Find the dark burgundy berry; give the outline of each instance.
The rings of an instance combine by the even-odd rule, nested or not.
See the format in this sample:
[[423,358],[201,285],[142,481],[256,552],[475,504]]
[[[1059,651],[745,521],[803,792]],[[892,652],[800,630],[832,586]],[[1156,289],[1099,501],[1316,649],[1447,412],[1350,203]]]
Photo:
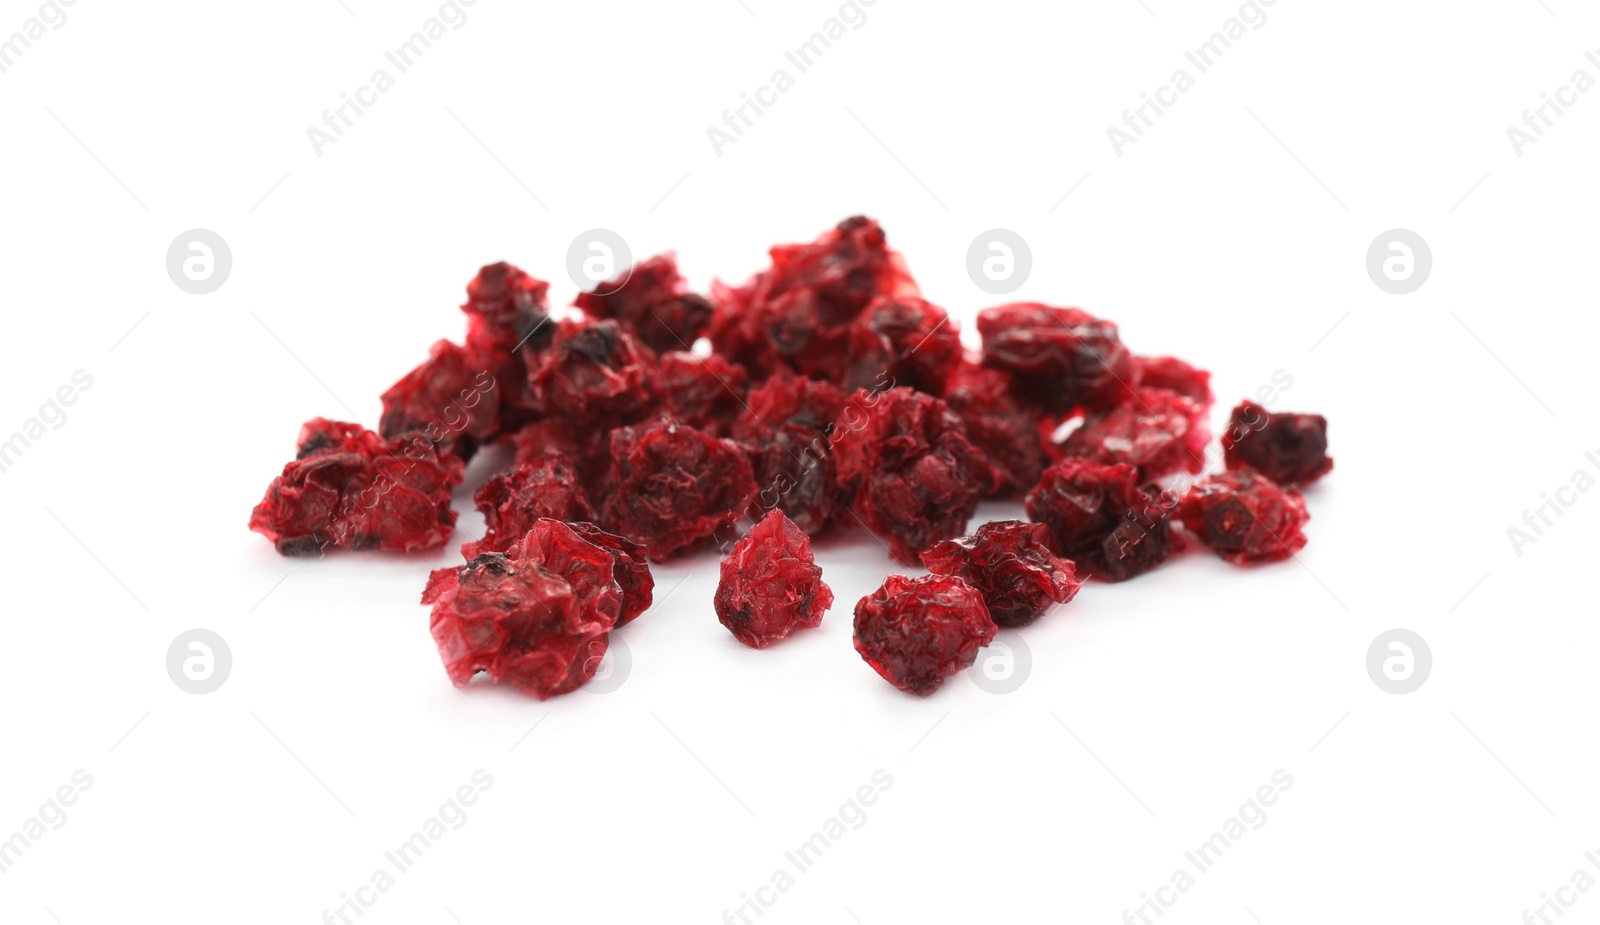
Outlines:
[[740,446],[664,417],[654,421],[613,431],[610,438],[614,475],[603,509],[603,526],[642,545],[651,559],[659,562],[692,552],[720,531],[731,528],[757,492],[751,467]]
[[1135,376],[1132,356],[1120,340],[1116,325],[1075,308],[1056,308],[1037,303],[1015,303],[982,310],[976,323],[983,340],[983,364],[1011,375],[1014,395],[1047,413],[1066,415],[1078,409],[1092,410],[1115,404],[1128,394]]
[[548,324],[548,283],[534,278],[516,267],[503,262],[483,267],[467,287],[468,301],[460,307],[468,316],[468,347],[479,350],[491,350],[509,354],[524,346],[537,350],[548,343],[554,332]]
[[1232,411],[1228,428],[1222,438],[1226,465],[1229,470],[1251,467],[1276,483],[1287,486],[1304,486],[1319,479],[1333,468],[1333,461],[1327,454],[1326,420],[1322,415],[1280,412],[1274,413],[1247,399]]
[[934,692],[946,678],[972,666],[979,650],[991,642],[997,631],[981,593],[958,576],[930,575],[912,579],[902,575],[890,575],[878,590],[860,600],[855,608],[854,639],[855,649],[874,670],[900,690],[921,696]]
[[1044,525],[1013,520],[985,523],[974,534],[938,543],[922,553],[922,562],[935,574],[952,575],[963,579],[982,593],[993,621],[1000,627],[1021,627],[1035,622],[1052,603],[1066,603],[1076,595],[1082,583],[1073,564],[1050,551],[1048,530]]
[[1025,409],[1008,391],[1009,381],[1005,374],[963,361],[951,377],[944,397],[950,408],[962,418],[970,441],[982,452],[999,479],[997,493],[1003,495],[1020,494],[1036,485],[1046,465],[1039,416]]
[[409,431],[417,431],[443,451],[451,451],[468,460],[476,448],[496,438],[500,426],[498,379],[508,367],[508,357],[488,351],[476,351],[442,339],[432,346],[429,358],[388,389],[381,397],[383,409],[379,430],[382,435],[391,439]]
[[487,531],[483,539],[463,545],[461,555],[470,560],[481,553],[504,551],[526,534],[540,518],[550,518],[563,521],[585,521],[594,519],[592,508],[572,462],[564,453],[552,448],[544,450],[536,462],[520,462],[490,477],[474,495],[475,504],[484,515]]
[[870,304],[850,326],[847,337],[847,356],[841,383],[847,390],[866,389],[882,390],[894,386],[905,386],[935,395],[942,395],[952,372],[961,360],[962,347],[957,327],[942,308],[916,297],[881,297]]
[[815,565],[808,536],[779,510],[773,510],[736,543],[722,563],[714,605],[719,620],[741,643],[762,649],[800,629],[819,625],[826,610],[833,604],[833,593],[821,579],[821,568]]
[[1102,580],[1121,581],[1141,575],[1165,561],[1173,551],[1182,549],[1182,542],[1170,530],[1171,509],[1154,486],[1141,486],[1137,469],[1125,464],[1108,465],[1085,459],[1066,458],[1051,466],[1025,500],[1029,518],[1047,526],[1055,551]]
[[1248,468],[1206,477],[1194,485],[1178,504],[1177,515],[1183,526],[1227,561],[1237,566],[1280,561],[1288,558],[1307,544],[1302,529],[1309,518],[1302,495],[1293,488],[1282,488],[1264,476]]
[[691,293],[679,271],[673,253],[664,253],[650,258],[633,266],[620,286],[615,282],[599,287],[596,293],[581,292],[575,303],[591,319],[616,321],[632,332],[642,343],[658,354],[670,351],[689,350],[697,339],[708,329],[713,311],[711,303],[704,297]]

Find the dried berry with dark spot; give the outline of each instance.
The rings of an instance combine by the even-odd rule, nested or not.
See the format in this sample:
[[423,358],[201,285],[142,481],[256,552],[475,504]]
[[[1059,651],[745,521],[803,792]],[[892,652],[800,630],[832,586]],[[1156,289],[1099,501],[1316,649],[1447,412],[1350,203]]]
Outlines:
[[467,287],[468,301],[461,308],[469,317],[467,343],[470,348],[511,353],[524,346],[538,350],[548,343],[553,333],[548,323],[548,283],[534,278],[512,265],[502,262],[483,267]]
[[1206,448],[1210,440],[1204,409],[1178,393],[1154,388],[1139,388],[1124,402],[1088,416],[1081,426],[1070,434],[1061,447],[1062,456],[1085,458],[1108,464],[1123,463],[1137,467],[1143,480],[1152,480],[1181,471],[1198,474],[1204,467]]
[[1132,356],[1120,340],[1116,325],[1075,308],[1056,308],[1037,303],[1013,303],[981,311],[976,324],[983,339],[983,364],[1011,375],[1013,394],[1044,412],[1065,415],[1079,409],[1092,410],[1118,403],[1129,391],[1134,374]]
[[1333,468],[1333,461],[1327,454],[1326,420],[1322,415],[1280,412],[1272,413],[1256,403],[1246,400],[1232,411],[1228,428],[1222,438],[1227,469],[1253,468],[1274,482],[1287,486],[1304,486],[1319,479]]
[[477,447],[494,439],[498,435],[500,395],[497,390],[497,377],[507,367],[508,358],[483,351],[474,351],[442,339],[432,346],[429,358],[388,389],[381,397],[383,408],[379,432],[390,439],[408,431],[418,431],[443,451],[451,451],[468,460]]
[[741,643],[756,648],[764,648],[790,635],[796,629],[818,626],[833,601],[833,593],[821,579],[822,570],[815,564],[808,536],[780,511],[773,510],[736,544],[722,562],[714,606],[719,620]]
[[481,671],[494,683],[510,683],[523,692],[542,699],[572,691],[592,678],[606,650],[613,619],[595,608],[583,606],[571,583],[532,561],[515,559],[499,552],[481,555],[458,569],[440,570],[431,575],[422,603],[432,605],[430,628],[448,674],[455,686],[463,687]]
[[612,431],[613,480],[603,508],[603,527],[643,545],[650,558],[658,563],[693,551],[719,531],[733,526],[756,492],[751,466],[739,446],[667,418]]
[[1168,356],[1145,357],[1136,355],[1133,359],[1134,377],[1129,384],[1141,387],[1163,389],[1178,393],[1204,409],[1209,409],[1213,402],[1213,396],[1210,385],[1211,374],[1180,359]]
[[733,437],[748,449],[758,488],[750,516],[757,521],[773,509],[781,510],[803,531],[813,536],[826,527],[843,501],[847,500],[838,480],[833,438],[851,396],[831,384],[787,375],[773,378],[748,394],[747,412],[735,421],[732,429]]
[[744,411],[747,386],[747,373],[743,368],[718,356],[701,357],[685,351],[671,351],[660,355],[657,373],[657,387],[664,407],[682,422],[718,436],[726,436],[733,420]]
[[544,415],[564,418],[581,430],[602,430],[639,421],[657,408],[658,400],[654,382],[654,358],[614,322],[563,322],[529,379],[538,404]]
[[1178,504],[1177,515],[1183,526],[1230,564],[1245,565],[1281,561],[1288,558],[1307,544],[1302,529],[1309,518],[1302,495],[1293,488],[1283,488],[1250,468],[1207,476],[1191,488]]
[[972,666],[979,650],[991,642],[997,632],[981,593],[958,576],[930,575],[914,579],[891,574],[877,591],[861,599],[855,607],[854,642],[856,650],[875,671],[900,690],[917,695],[931,694],[946,678]]
[[664,253],[634,265],[620,286],[613,282],[599,287],[595,293],[580,292],[575,303],[588,317],[598,320],[613,320],[623,325],[655,353],[689,349],[708,329],[713,311],[711,303],[705,298],[690,292],[677,267],[674,254]]
[[593,519],[593,510],[572,461],[557,449],[545,449],[536,462],[519,462],[489,478],[474,495],[475,504],[484,515],[487,531],[481,540],[465,544],[460,551],[469,560],[482,553],[504,551],[524,536],[540,518],[551,518],[562,521],[587,521]]
[[964,422],[969,440],[981,451],[998,476],[997,493],[1004,495],[1020,494],[1037,484],[1046,464],[1045,454],[1038,416],[1027,410],[1009,394],[1007,377],[1002,373],[969,363],[962,363],[949,383],[945,396],[946,403]]
[[847,355],[842,378],[843,387],[850,390],[866,388],[880,391],[895,386],[905,386],[935,395],[943,394],[951,374],[962,358],[962,347],[957,327],[942,308],[915,297],[884,297],[873,301],[849,327],[847,342]]
[[450,509],[451,489],[461,481],[463,465],[455,455],[442,455],[420,434],[411,433],[391,441],[356,424],[317,419],[308,422],[299,434],[297,458],[286,465],[252,513],[249,528],[271,539],[281,555],[315,556],[328,547],[406,552],[439,547],[449,538],[457,515]]
[[1049,534],[1045,525],[1014,520],[985,523],[974,534],[938,543],[922,553],[922,561],[932,573],[959,577],[982,593],[993,621],[1000,627],[1021,627],[1035,622],[1052,603],[1067,603],[1076,595],[1082,583],[1072,562],[1055,555],[1049,547]]
[[1039,484],[1025,498],[1029,518],[1046,526],[1055,551],[1101,580],[1121,581],[1143,574],[1167,559],[1173,551],[1182,550],[1182,542],[1170,529],[1171,510],[1154,486],[1141,486],[1137,469],[1125,464],[1108,465],[1085,459],[1065,458],[1046,470]]

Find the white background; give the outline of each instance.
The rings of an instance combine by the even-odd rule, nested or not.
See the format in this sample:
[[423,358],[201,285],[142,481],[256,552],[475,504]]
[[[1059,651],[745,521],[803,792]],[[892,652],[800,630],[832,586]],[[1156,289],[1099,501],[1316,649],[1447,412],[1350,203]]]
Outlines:
[[[438,9],[430,2],[303,0],[267,5],[80,1],[0,79],[5,188],[0,240],[5,326],[0,433],[15,429],[80,368],[94,384],[0,480],[7,635],[0,649],[0,838],[12,833],[80,767],[95,783],[0,879],[0,919],[8,923],[319,922],[480,767],[495,781],[467,816],[367,911],[363,923],[720,922],[880,768],[894,784],[760,919],[763,923],[1118,922],[1280,768],[1293,787],[1161,920],[1165,923],[1517,922],[1600,849],[1594,758],[1594,492],[1517,556],[1505,533],[1600,450],[1594,412],[1597,91],[1588,93],[1518,158],[1505,134],[1600,48],[1600,16],[1574,0],[1474,4],[1280,1],[1121,158],[1105,135],[1238,8],[1229,2],[931,4],[881,0],[734,145],[714,155],[705,130],[764,82],[838,5],[768,0],[523,5],[485,0],[318,158],[304,134]],[[673,248],[696,287],[756,272],[772,242],[805,240],[857,211],[879,217],[929,297],[963,320],[995,301],[966,278],[965,249],[984,228],[1009,227],[1031,242],[1035,269],[1015,296],[1080,306],[1117,322],[1135,351],[1179,354],[1215,372],[1218,414],[1284,369],[1294,380],[1275,407],[1326,414],[1337,468],[1310,492],[1310,543],[1296,562],[1244,571],[1196,551],[1131,584],[1095,585],[1024,633],[1033,669],[1018,691],[993,696],[960,675],[927,700],[899,695],[852,652],[849,610],[894,567],[864,532],[821,541],[818,555],[839,602],[820,627],[766,652],[742,649],[713,618],[714,553],[655,571],[665,605],[623,632],[633,669],[618,691],[540,701],[446,681],[417,600],[426,573],[456,554],[283,560],[244,523],[308,417],[378,418],[380,393],[442,337],[461,337],[463,286],[480,264],[505,258],[550,281],[557,305],[571,301],[566,245],[591,226],[619,231],[638,257]],[[233,674],[215,694],[184,694],[164,670],[168,643],[193,626],[214,629],[232,646]],[[1428,639],[1435,669],[1419,692],[1390,696],[1366,676],[1367,645],[1394,626]],[[233,275],[215,294],[181,293],[164,271],[168,244],[198,226],[231,243]],[[1409,296],[1385,295],[1364,270],[1368,244],[1398,226],[1431,243],[1433,276]],[[34,1],[4,0],[0,36],[36,13]],[[458,541],[480,534],[466,485]],[[1568,910],[1592,920],[1600,893]]]

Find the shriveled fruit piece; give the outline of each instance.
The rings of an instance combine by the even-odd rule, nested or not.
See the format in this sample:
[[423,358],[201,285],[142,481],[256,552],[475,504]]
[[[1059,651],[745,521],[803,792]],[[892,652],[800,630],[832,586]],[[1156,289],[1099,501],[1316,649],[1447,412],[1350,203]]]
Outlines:
[[475,504],[484,516],[488,531],[481,540],[464,544],[461,552],[469,560],[484,552],[504,551],[525,535],[540,518],[552,518],[563,521],[587,521],[593,518],[592,508],[571,460],[559,450],[547,448],[537,462],[520,462],[491,476],[474,495]]
[[689,352],[679,350],[660,354],[657,371],[657,388],[665,408],[680,421],[718,436],[725,436],[733,420],[744,411],[747,388],[747,374],[744,368],[719,356],[701,357]]
[[657,407],[653,356],[615,322],[564,322],[560,324],[552,344],[542,355],[538,367],[531,372],[530,381],[538,406],[545,415],[564,418],[581,430],[602,430],[639,421]]
[[711,303],[704,297],[691,293],[677,267],[674,253],[663,253],[634,265],[620,286],[615,281],[599,287],[595,293],[580,292],[575,303],[588,317],[598,320],[613,320],[623,325],[655,353],[688,349],[708,329],[713,310]]
[[974,534],[939,543],[922,552],[922,561],[932,573],[959,576],[983,595],[992,619],[999,627],[1021,627],[1035,622],[1051,604],[1071,601],[1081,586],[1074,564],[1050,551],[1048,529],[1042,524],[1011,520],[992,522],[981,525]]
[[1039,420],[1010,395],[1005,374],[964,361],[950,380],[944,397],[950,408],[962,418],[970,441],[981,451],[998,476],[997,494],[1011,495],[1023,492],[1037,484],[1046,464]]
[[694,551],[714,534],[733,525],[756,492],[751,466],[739,446],[664,417],[650,422],[613,431],[611,437],[614,477],[603,510],[603,526],[642,545],[651,559],[660,562]]
[[714,605],[719,620],[741,643],[756,648],[764,648],[790,635],[796,629],[817,626],[833,602],[833,593],[821,579],[822,569],[815,565],[809,538],[779,510],[773,510],[736,543],[722,563]]
[[846,330],[877,295],[914,296],[918,293],[901,257],[888,247],[883,229],[873,220],[858,216],[846,220],[811,243],[774,246],[770,251],[772,265],[738,288],[714,282],[711,297],[716,309],[709,335],[717,353],[742,364],[758,378],[784,370],[836,380],[843,365]]
[[452,451],[467,460],[477,447],[492,440],[498,435],[500,395],[497,389],[497,377],[507,368],[508,357],[487,351],[475,351],[441,339],[430,348],[430,357],[382,394],[383,412],[378,431],[389,439],[414,430],[444,451]]
[[839,483],[833,440],[851,396],[829,383],[787,375],[774,377],[748,394],[747,412],[733,422],[732,437],[747,449],[759,490],[750,517],[759,521],[769,510],[781,510],[805,533],[815,535],[827,526],[841,503],[849,501]]
[[1081,426],[1070,434],[1060,448],[1064,456],[1085,458],[1108,464],[1123,463],[1135,466],[1144,480],[1152,480],[1180,471],[1198,473],[1204,468],[1206,448],[1210,440],[1204,409],[1178,393],[1154,388],[1139,388],[1122,403],[1088,416]]
[[948,380],[961,359],[962,347],[956,322],[950,320],[944,309],[916,297],[880,297],[872,302],[850,326],[847,335],[847,355],[841,383],[846,390],[866,388],[879,390],[904,385],[934,395],[943,395]]
[[1209,409],[1213,402],[1213,396],[1210,386],[1211,374],[1180,359],[1168,356],[1145,357],[1136,355],[1133,359],[1134,377],[1129,384],[1142,387],[1164,389],[1184,396],[1204,409]]
[[1143,574],[1167,559],[1173,551],[1183,549],[1182,540],[1172,534],[1170,527],[1171,509],[1162,502],[1154,486],[1141,487],[1137,469],[1125,464],[1108,465],[1085,459],[1067,457],[1050,467],[1025,501],[1029,518],[1046,526],[1055,551],[1099,579],[1119,582]]
[[1307,544],[1302,529],[1309,518],[1303,497],[1294,488],[1283,488],[1251,469],[1210,475],[1193,486],[1178,504],[1177,516],[1184,527],[1228,562],[1237,566],[1280,561],[1288,558]]
[[[633,562],[618,546],[597,544],[592,538],[607,537],[614,543],[629,543],[586,524],[588,531],[580,534],[576,526],[547,517],[535,522],[532,528],[505,553],[513,561],[532,561],[566,580],[573,588],[581,607],[590,608],[614,626],[632,619],[649,604],[649,588],[640,602],[636,588],[632,596],[625,594],[622,584],[624,578],[636,586],[638,563]],[[646,569],[645,578],[650,580]]]
[[622,609],[615,627],[624,626],[649,609],[653,599],[654,580],[641,545],[623,537],[605,531],[593,523],[575,522],[567,524],[577,535],[595,545],[611,552],[615,566],[614,576],[622,591]]
[[916,564],[918,554],[937,541],[962,534],[981,497],[992,492],[998,480],[981,453],[968,441],[962,420],[940,399],[903,387],[876,395],[858,392],[857,403],[867,409],[860,427],[847,426],[837,437],[840,483],[857,486],[851,509],[868,529],[887,540],[892,557],[905,564]]
[[935,574],[912,579],[902,575],[890,575],[878,590],[858,601],[854,614],[854,644],[857,651],[873,669],[901,691],[925,696],[938,688],[947,677],[972,666],[979,650],[991,642],[997,631],[981,592],[959,577]]
[[430,628],[449,677],[456,686],[463,687],[479,672],[485,672],[494,683],[510,683],[523,692],[541,699],[572,691],[592,678],[606,650],[613,618],[592,607],[584,607],[571,584],[534,561],[514,559],[502,553],[485,553],[457,569],[440,569],[431,576],[421,603],[432,605]]
[[983,364],[1011,375],[1013,394],[1042,411],[1066,415],[1077,409],[1093,410],[1117,403],[1128,393],[1135,373],[1131,354],[1121,342],[1116,325],[1076,308],[1056,308],[1037,303],[1013,303],[980,311],[976,322],[983,341]]
[[1287,486],[1304,486],[1319,479],[1333,468],[1333,461],[1327,454],[1326,420],[1322,415],[1284,412],[1274,413],[1247,399],[1232,411],[1228,428],[1222,438],[1227,469],[1253,468],[1274,482]]
[[457,515],[450,508],[451,489],[462,480],[463,465],[457,456],[440,455],[430,442],[413,433],[391,441],[358,425],[319,418],[305,423],[299,436],[297,458],[286,465],[251,514],[250,528],[271,540],[282,555],[313,556],[330,546],[405,552],[441,546],[450,536]]
[[510,353],[524,346],[538,350],[548,343],[554,332],[546,323],[549,317],[547,297],[548,283],[534,278],[511,264],[501,262],[483,267],[467,287],[468,299],[461,309],[469,317],[467,343],[470,348]]

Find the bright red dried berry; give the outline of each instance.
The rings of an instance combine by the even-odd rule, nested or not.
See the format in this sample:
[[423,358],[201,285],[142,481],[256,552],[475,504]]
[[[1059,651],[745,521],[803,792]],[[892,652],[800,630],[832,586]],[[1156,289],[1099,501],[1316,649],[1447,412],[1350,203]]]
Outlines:
[[779,510],[773,510],[736,543],[722,563],[714,605],[719,620],[742,644],[762,649],[790,635],[797,629],[818,626],[833,602],[833,593],[821,579],[822,569],[815,565],[809,538]]
[[439,547],[449,538],[457,515],[450,509],[451,489],[462,480],[463,465],[455,455],[441,455],[421,434],[411,433],[391,441],[358,425],[318,418],[306,423],[299,434],[297,459],[287,464],[251,514],[250,528],[271,540],[282,555],[315,556],[328,546],[405,552]]
[[432,605],[430,628],[449,677],[456,686],[464,688],[475,675],[483,671],[495,683],[507,683],[541,700],[573,690],[592,678],[606,650],[614,618],[583,604],[570,583],[534,561],[514,559],[502,553],[487,553],[456,569],[440,569],[431,576],[421,602]]
[[636,560],[637,547],[625,539],[608,534],[589,524],[569,524],[544,517],[505,553],[510,560],[535,562],[564,579],[573,587],[581,607],[589,608],[614,627],[630,621],[649,606],[653,580],[641,560]]
[[1143,574],[1167,559],[1173,551],[1182,549],[1182,541],[1170,531],[1171,508],[1164,503],[1155,486],[1141,486],[1137,469],[1125,464],[1108,465],[1070,456],[1049,467],[1025,501],[1029,518],[1047,526],[1055,551],[1101,580],[1122,581]]
[[981,592],[957,576],[931,575],[913,579],[891,574],[877,591],[861,599],[855,608],[854,639],[855,649],[874,670],[901,691],[924,696],[936,690],[946,678],[972,666],[979,650],[991,642],[997,631]]
[[500,395],[497,389],[497,377],[509,364],[503,355],[498,359],[488,352],[476,352],[443,339],[430,348],[430,357],[382,394],[383,411],[378,432],[389,439],[414,430],[441,448],[468,459],[478,446],[490,442],[498,435]]
[[726,436],[733,420],[744,411],[747,388],[747,374],[743,368],[718,356],[702,357],[680,350],[663,353],[658,360],[657,385],[664,407],[682,422],[718,436]]
[[943,394],[950,376],[961,360],[962,348],[957,327],[942,308],[916,297],[881,297],[870,304],[849,327],[842,384],[847,390],[864,389],[882,391],[895,386],[905,386],[935,395]]
[[467,287],[468,300],[461,308],[469,317],[467,341],[469,347],[509,354],[524,346],[538,350],[548,343],[553,332],[548,324],[548,283],[534,278],[511,264],[502,262],[483,267]]
[[962,534],[980,499],[993,491],[998,480],[981,452],[968,441],[962,420],[940,399],[906,388],[898,388],[876,395],[860,391],[854,401],[866,410],[858,428],[847,422],[837,438],[840,483],[857,486],[851,509],[868,529],[887,540],[892,557],[913,566],[920,552],[938,541]]
[[679,350],[689,350],[697,339],[708,329],[713,311],[711,303],[705,298],[690,292],[676,265],[675,255],[666,252],[634,265],[619,286],[617,280],[599,287],[595,293],[581,292],[574,303],[589,317],[598,320],[614,320],[629,330],[645,345],[657,354]]
[[637,422],[656,408],[658,400],[654,382],[654,358],[615,322],[563,322],[529,378],[537,403],[545,415],[565,418],[580,429],[604,431],[616,426]]
[[653,599],[654,580],[641,545],[623,537],[605,531],[593,523],[575,522],[567,524],[577,535],[591,543],[612,553],[615,566],[614,577],[622,590],[622,610],[615,627],[624,626],[649,609]]
[[1275,483],[1287,486],[1304,486],[1316,481],[1333,468],[1333,461],[1327,454],[1326,419],[1321,415],[1283,412],[1271,413],[1256,403],[1246,400],[1232,411],[1228,428],[1222,439],[1227,469],[1253,468]]
[[1180,359],[1168,356],[1145,357],[1136,355],[1133,359],[1134,377],[1129,384],[1141,387],[1163,389],[1178,393],[1203,408],[1208,410],[1213,403],[1213,396],[1210,386],[1211,374]]
[[1014,395],[1044,412],[1065,415],[1079,409],[1091,410],[1117,403],[1129,392],[1134,374],[1132,356],[1120,340],[1116,325],[1075,308],[1056,308],[1037,303],[1013,303],[980,311],[976,324],[983,340],[983,364],[1010,374]]
[[959,576],[983,595],[992,619],[1000,627],[1021,627],[1035,622],[1052,603],[1068,603],[1082,586],[1073,563],[1054,554],[1049,547],[1049,534],[1045,525],[1014,520],[985,523],[974,534],[938,543],[922,553],[922,561],[932,573]]
[[1307,544],[1302,529],[1309,518],[1303,497],[1294,488],[1282,488],[1264,476],[1248,468],[1212,475],[1193,485],[1179,503],[1177,513],[1180,522],[1205,545],[1217,551],[1224,560],[1237,566],[1280,561],[1288,558]]
[[963,419],[970,442],[981,451],[998,476],[997,492],[1005,496],[1027,491],[1037,483],[1046,465],[1046,458],[1038,420],[1009,394],[1007,377],[1000,372],[964,362],[951,379],[944,397],[950,408]]
[[1181,471],[1198,474],[1204,468],[1206,448],[1211,440],[1203,408],[1177,393],[1155,388],[1139,388],[1124,402],[1088,416],[1079,428],[1072,432],[1061,446],[1062,456],[1085,458],[1108,464],[1121,463],[1136,466],[1143,480],[1152,480]]
[[612,431],[611,444],[614,474],[603,512],[603,526],[644,546],[651,560],[661,562],[694,551],[715,534],[732,526],[756,492],[751,466],[739,446],[667,418]]
[[572,461],[557,449],[545,449],[537,462],[520,462],[491,476],[474,495],[475,504],[484,515],[487,531],[481,540],[464,544],[461,551],[464,558],[471,559],[482,553],[504,551],[521,538],[543,517],[563,521],[587,521],[593,519],[593,510]]

